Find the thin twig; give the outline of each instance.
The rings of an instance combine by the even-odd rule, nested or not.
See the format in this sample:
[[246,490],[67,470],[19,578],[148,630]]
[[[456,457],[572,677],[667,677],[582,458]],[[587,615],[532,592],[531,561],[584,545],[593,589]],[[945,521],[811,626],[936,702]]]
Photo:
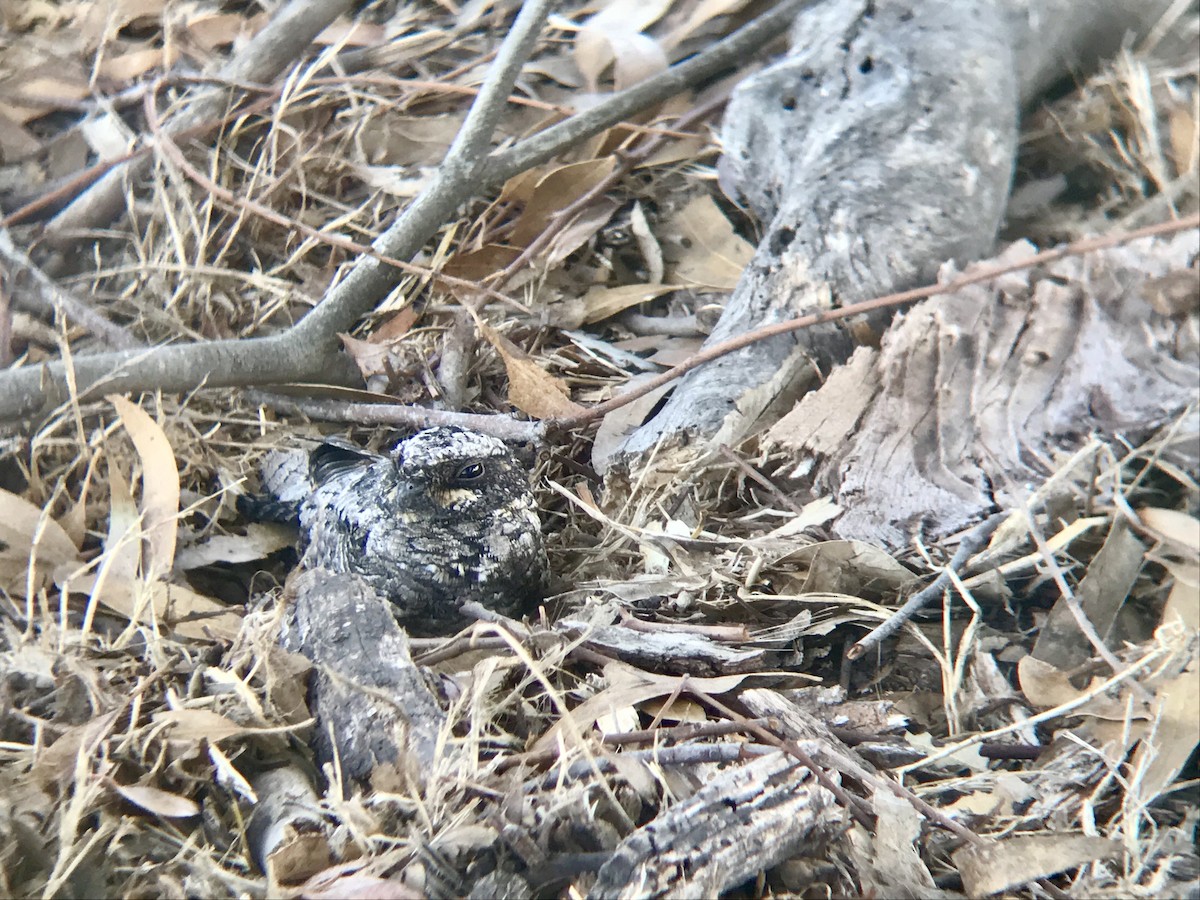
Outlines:
[[852,646],[845,654],[850,661],[858,659],[871,649],[894,634],[919,611],[935,599],[941,597],[944,591],[950,587],[952,579],[951,574],[959,572],[975,554],[982,550],[998,527],[1006,520],[1008,514],[1000,513],[992,516],[977,526],[961,540],[960,545],[949,563],[931,584],[914,595],[887,619]]
[[1017,262],[983,268],[947,282],[881,296],[870,300],[837,309],[826,310],[754,329],[734,338],[714,344],[668,370],[611,399],[572,416],[555,420],[553,424],[558,428],[571,429],[599,420],[611,412],[679,378],[688,372],[729,353],[774,336],[791,333],[828,322],[852,317],[880,309],[901,306],[934,296],[953,293],[967,286],[993,280],[1007,274],[1056,261],[1063,258],[1109,248],[1143,238],[1175,233],[1200,227],[1200,213],[1126,232],[1078,241],[1039,253]]
[[[753,725],[768,727],[774,724],[770,719],[762,718],[743,722],[723,720],[698,723],[685,723],[680,725],[601,735],[600,742],[603,746],[617,747],[632,744],[674,741],[682,742],[704,737],[724,736],[745,733]],[[557,745],[544,750],[525,753],[503,758],[497,765],[496,772],[502,772],[521,766],[540,767],[554,762],[560,758],[560,749]]]
[[546,428],[543,422],[520,420],[498,414],[478,414],[451,412],[397,404],[348,402],[343,400],[326,400],[294,397],[262,391],[247,391],[248,399],[289,415],[301,414],[319,420],[367,425],[383,425],[414,428],[425,428],[437,426],[456,426],[490,435],[508,441],[539,443],[544,440]]
[[22,304],[32,308],[40,314],[49,315],[56,313],[83,327],[110,347],[127,350],[142,346],[141,342],[127,331],[103,316],[84,301],[60,287],[41,270],[13,241],[7,228],[0,226],[0,263],[7,267],[13,276],[21,276],[25,290],[20,290],[16,284],[12,285],[14,298],[21,298]]
[[[779,752],[776,747],[725,742],[721,743],[693,743],[647,750],[627,751],[620,754],[620,759],[624,762],[632,761],[663,767],[675,767],[696,765],[706,763],[725,763],[741,761],[749,757]],[[576,760],[566,766],[552,769],[538,779],[527,781],[523,787],[526,791],[539,789],[550,790],[563,783],[591,776],[597,769],[604,774],[620,774],[622,770],[613,759],[596,758],[594,767],[591,760]]]

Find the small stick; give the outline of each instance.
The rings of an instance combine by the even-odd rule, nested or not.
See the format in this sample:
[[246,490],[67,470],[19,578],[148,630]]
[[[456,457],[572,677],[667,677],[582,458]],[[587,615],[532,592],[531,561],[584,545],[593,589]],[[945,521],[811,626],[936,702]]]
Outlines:
[[621,627],[644,633],[673,633],[697,635],[716,642],[735,643],[748,642],[751,638],[746,625],[703,625],[686,623],[652,622],[639,619],[621,610]]
[[972,557],[981,550],[1001,523],[1007,518],[1006,514],[1000,513],[992,516],[979,525],[963,538],[958,549],[949,563],[931,585],[915,594],[886,620],[853,645],[846,653],[847,660],[855,660],[863,656],[866,652],[894,634],[921,609],[944,592],[951,585],[951,573],[960,571]]
[[545,439],[545,426],[540,422],[519,420],[504,415],[449,412],[399,404],[347,402],[343,400],[325,400],[291,397],[259,390],[249,390],[246,395],[251,400],[290,415],[301,414],[317,419],[365,425],[389,425],[416,428],[425,428],[437,426],[456,426],[486,434],[508,441],[538,443]]
[[[600,743],[604,746],[621,746],[670,740],[675,741],[687,741],[695,738],[724,736],[747,732],[752,725],[772,726],[772,719],[754,719],[743,722],[725,720],[699,723],[688,723],[671,727],[646,729],[600,736]],[[497,772],[503,772],[522,765],[537,766],[547,765],[560,758],[559,748],[555,746],[545,750],[505,757],[497,764]]]
[[8,230],[0,225],[0,265],[6,266],[14,276],[24,276],[26,291],[13,290],[14,302],[18,295],[24,298],[23,304],[45,314],[56,312],[86,329],[110,347],[123,350],[134,350],[144,345],[127,331],[103,316],[84,301],[60,287],[48,276],[14,243]]

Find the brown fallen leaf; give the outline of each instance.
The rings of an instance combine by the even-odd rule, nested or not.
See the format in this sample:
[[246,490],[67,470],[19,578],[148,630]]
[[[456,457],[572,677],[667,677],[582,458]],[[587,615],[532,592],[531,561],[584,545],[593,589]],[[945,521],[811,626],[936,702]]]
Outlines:
[[575,415],[584,409],[569,398],[569,390],[564,384],[539,366],[509,340],[481,321],[476,322],[484,336],[496,349],[504,361],[509,381],[509,403],[536,419],[542,419]]
[[634,284],[614,287],[593,287],[583,297],[585,307],[584,322],[590,324],[606,319],[631,307],[678,289],[677,285]]
[[177,61],[179,54],[176,47],[145,47],[105,59],[99,68],[99,75],[118,84],[127,84],[153,70],[167,69]]
[[78,550],[65,530],[57,521],[20,496],[0,489],[0,589],[16,596],[25,597],[30,574],[29,569],[31,559],[36,564],[32,576],[32,586],[34,591],[41,587],[48,575],[61,565],[78,563],[79,559]]
[[217,713],[201,709],[182,709],[157,712],[151,717],[156,725],[169,725],[168,735],[171,740],[198,743],[202,741],[213,743],[234,737],[258,732],[264,730],[240,725]]
[[103,578],[93,574],[67,580],[71,573],[64,568],[55,573],[59,588],[80,593],[90,593],[99,590],[98,600],[111,610],[142,624],[156,622],[179,638],[198,640],[234,640],[241,630],[241,617],[234,609],[182,586],[162,582],[123,578],[107,572]]
[[113,789],[131,803],[151,813],[166,818],[190,818],[200,814],[200,806],[192,799],[147,785],[123,785],[113,782]]
[[580,162],[543,168],[537,171],[536,177],[518,176],[509,182],[502,193],[502,199],[524,203],[524,208],[517,220],[508,239],[514,246],[525,247],[544,231],[553,217],[608,177],[616,166],[616,157],[606,156]]
[[1000,842],[981,846],[968,846],[951,854],[963,880],[965,892],[968,896],[979,897],[1002,891],[1100,859],[1118,857],[1122,851],[1121,844],[1105,838],[1080,834],[1046,834],[1013,836]]
[[669,220],[660,231],[663,235],[673,232],[681,236],[682,248],[672,248],[664,243],[664,255],[667,259],[667,280],[680,284],[703,286],[718,290],[732,290],[738,282],[745,267],[753,256],[754,246],[739,236],[728,219],[710,196],[704,194],[692,200]]
[[141,460],[143,485],[141,507],[144,529],[143,574],[152,579],[163,577],[173,566],[177,537],[180,494],[179,475],[174,453],[162,428],[139,406],[119,395],[110,395],[106,398],[113,405],[122,424],[132,440]]
[[658,73],[667,67],[666,51],[656,40],[641,32],[661,17],[671,7],[671,0],[615,0],[585,21],[577,33],[574,44],[574,60],[585,78],[590,92],[597,92],[600,77],[609,65],[613,65],[615,88],[621,90]]

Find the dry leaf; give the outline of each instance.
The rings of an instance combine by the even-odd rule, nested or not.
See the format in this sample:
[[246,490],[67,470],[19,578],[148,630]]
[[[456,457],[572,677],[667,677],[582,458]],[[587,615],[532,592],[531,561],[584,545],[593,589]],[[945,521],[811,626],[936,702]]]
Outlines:
[[132,440],[141,460],[143,489],[141,507],[146,545],[143,557],[143,572],[149,579],[156,579],[170,571],[173,565],[177,537],[180,491],[178,470],[173,452],[162,428],[140,407],[120,395],[110,395],[106,398],[113,405],[122,423]]
[[168,629],[178,637],[200,640],[222,639],[233,640],[239,635],[242,619],[235,610],[213,599],[181,586],[158,581],[149,582],[119,578],[106,573],[102,579],[94,574],[65,581],[60,572],[59,587],[74,592],[94,592],[99,589],[99,602],[129,619],[142,624],[158,623],[159,627]]
[[0,112],[4,117],[22,125],[49,113],[65,103],[73,103],[91,96],[91,87],[86,76],[76,66],[65,61],[56,61],[57,64],[44,64],[16,73],[0,82],[0,97],[11,97],[15,95],[18,99],[0,101]]
[[107,568],[107,573],[125,581],[133,581],[137,577],[141,560],[141,545],[140,518],[128,484],[118,467],[110,459],[109,466],[110,505],[108,530],[103,545],[107,560],[104,564]]
[[584,316],[584,324],[591,324],[611,317],[627,309],[678,289],[675,285],[634,284],[615,287],[594,287],[587,292],[583,299],[585,309]]
[[446,275],[470,281],[481,281],[508,266],[520,256],[520,249],[494,244],[488,244],[476,250],[458,253],[448,259],[442,269]]
[[365,22],[353,21],[343,18],[333,23],[318,35],[314,42],[320,45],[340,45],[350,47],[368,47],[380,45],[388,39],[387,30],[383,25]]
[[[1101,678],[1093,678],[1087,689],[1079,690],[1072,685],[1066,672],[1028,654],[1020,660],[1017,667],[1019,683],[1022,691],[1032,706],[1040,710],[1055,708],[1076,700],[1096,683],[1105,680]],[[1114,721],[1124,721],[1127,713],[1136,718],[1145,718],[1147,713],[1142,702],[1126,703],[1127,690],[1120,698],[1101,694],[1075,710],[1076,715],[1090,715]]]
[[1104,838],[1079,834],[1046,834],[1020,835],[980,846],[969,845],[953,853],[952,857],[962,876],[966,895],[978,897],[1011,889],[1023,884],[1092,862],[1098,859],[1120,857],[1121,844]]
[[208,53],[233,44],[240,39],[253,37],[268,22],[268,16],[264,13],[249,17],[234,13],[205,13],[190,18],[184,29],[190,41]]
[[[626,707],[630,708],[658,697],[669,696],[682,688],[685,677],[660,675],[643,671],[622,663],[614,662],[605,666],[604,673],[608,687],[591,697],[571,712],[571,721],[584,732],[595,726],[599,718]],[[711,677],[686,676],[686,685],[710,695],[718,695],[736,689],[750,674]],[[556,746],[565,721],[561,718],[537,740],[532,748],[534,752]]]
[[144,810],[165,818],[189,818],[200,814],[200,806],[195,801],[181,795],[162,790],[151,786],[139,785],[130,785],[126,786],[114,783],[113,787],[125,799]]
[[43,585],[47,577],[60,565],[78,563],[79,557],[76,547],[67,533],[54,519],[23,498],[0,489],[0,589],[16,596],[25,597],[27,578],[31,558],[35,563],[33,586],[35,591]]
[[921,835],[922,816],[908,800],[896,796],[889,791],[878,789],[873,792],[872,806],[878,818],[877,826],[870,835],[865,829],[856,828],[850,833],[852,847],[861,876],[864,893],[868,896],[937,896],[933,878],[915,846]]
[[569,223],[554,235],[545,252],[545,265],[549,268],[555,267],[582,246],[607,224],[620,206],[619,202],[606,198],[601,198],[573,217]]
[[1187,173],[1194,172],[1200,159],[1200,131],[1193,110],[1182,102],[1171,109],[1168,119],[1168,135],[1172,161],[1178,177]]
[[534,179],[519,177],[506,186],[501,199],[524,200],[525,206],[508,239],[511,244],[520,247],[526,247],[545,230],[552,217],[587,193],[611,174],[616,164],[616,159],[610,156],[538,170]]
[[217,713],[202,709],[180,709],[160,711],[153,714],[152,721],[157,725],[167,725],[169,729],[168,736],[171,740],[198,744],[202,741],[214,743],[230,738],[253,733],[264,730],[240,725]]
[[109,0],[85,5],[86,12],[76,24],[85,50],[93,51],[103,43],[111,40],[121,31],[133,25],[139,28],[153,27],[161,22],[167,0]]
[[717,17],[734,13],[746,5],[746,0],[702,0],[699,4],[694,8],[683,25],[671,32],[662,42],[667,48],[672,48],[685,40],[709,21]]
[[1188,553],[1194,556],[1200,555],[1200,519],[1178,510],[1151,507],[1147,507],[1138,511],[1138,517],[1144,527],[1153,533],[1156,537],[1173,545],[1176,550]]
[[573,51],[576,64],[586,80],[588,91],[594,93],[598,90],[599,78],[610,65],[614,65],[614,80],[616,89],[621,90],[666,69],[668,62],[664,49],[654,40],[641,32],[660,18],[671,7],[671,0],[614,0],[599,12],[587,19],[576,34]]
[[141,77],[151,70],[169,68],[178,59],[178,50],[173,46],[168,48],[156,47],[147,47],[104,59],[99,68],[100,75],[119,84],[127,84]]
[[1163,564],[1175,580],[1163,610],[1162,624],[1169,626],[1179,620],[1189,629],[1200,630],[1200,565],[1164,561]]
[[1150,727],[1141,739],[1130,766],[1129,791],[1137,796],[1142,807],[1148,806],[1173,783],[1200,742],[1200,717],[1197,713],[1197,687],[1200,683],[1195,659],[1184,672],[1158,687]]
[[371,334],[369,340],[376,343],[391,343],[408,334],[417,320],[417,313],[411,306],[407,306],[388,317],[383,321],[376,325]]
[[335,876],[319,874],[306,883],[301,895],[312,900],[424,900],[428,895],[395,878],[385,879],[360,873],[342,874],[346,866],[340,865],[334,868]]
[[480,321],[478,325],[484,337],[497,349],[504,361],[509,381],[509,403],[536,419],[545,419],[576,415],[583,411],[582,407],[570,400],[567,387],[531,360],[517,347],[493,329]]
[[678,697],[667,707],[665,698],[656,698],[639,705],[640,710],[649,716],[659,718],[664,722],[679,723],[702,723],[707,722],[709,718],[703,707],[693,700]]
[[717,290],[732,290],[736,285],[745,267],[753,256],[755,247],[736,234],[732,225],[709,195],[703,194],[692,200],[667,222],[662,230],[662,235],[669,233],[679,234],[682,239],[681,249],[664,245],[664,254],[672,265],[668,266],[667,278],[675,283],[702,286]]
[[[268,853],[266,858],[267,868],[273,881],[280,884],[290,885],[306,881],[327,868],[334,857],[327,836],[320,832],[299,832],[294,827],[287,829],[290,833]],[[335,897],[339,900],[355,896],[345,883],[351,879],[339,879],[333,883],[344,890],[335,894],[323,894],[306,890],[299,895],[310,898],[321,896]],[[372,893],[364,895],[374,900],[384,900],[386,893]]]
[[348,334],[339,332],[338,336],[345,350],[354,362],[365,381],[376,375],[391,375],[393,367],[391,363],[393,352],[390,345],[355,338]]
[[808,593],[836,593],[866,597],[894,595],[916,581],[916,576],[881,548],[861,541],[842,540],[822,542],[799,548],[788,556],[788,560],[799,563],[808,562],[808,572],[796,590],[787,592]]
[[270,523],[252,523],[246,526],[245,535],[216,535],[199,544],[179,550],[176,555],[176,570],[184,571],[215,563],[239,563],[263,559],[279,550],[295,544],[295,529],[289,526]]
[[415,116],[372,116],[364,121],[357,133],[357,139],[367,163],[372,166],[401,167],[412,175],[428,167],[434,167],[440,163],[461,127],[464,117],[461,112],[441,115]]
[[29,773],[30,777],[43,786],[54,784],[65,785],[73,779],[79,755],[90,756],[101,742],[107,738],[117,719],[126,710],[114,709],[86,723],[69,727],[59,735],[49,747],[41,752]]
[[[597,431],[592,448],[592,466],[603,477],[612,467],[615,455],[626,437],[643,424],[656,405],[674,388],[674,384],[664,384],[647,394],[605,415]],[[629,391],[655,376],[650,372],[630,379],[625,386]]]

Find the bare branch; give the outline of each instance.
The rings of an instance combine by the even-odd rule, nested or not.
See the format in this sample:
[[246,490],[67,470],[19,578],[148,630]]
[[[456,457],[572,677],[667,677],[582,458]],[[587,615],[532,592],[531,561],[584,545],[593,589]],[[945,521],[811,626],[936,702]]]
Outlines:
[[14,285],[13,296],[16,305],[23,306],[41,314],[50,315],[57,312],[86,329],[110,347],[127,350],[140,346],[140,342],[132,335],[100,314],[84,301],[61,288],[30,260],[28,256],[14,243],[8,230],[0,225],[0,263],[24,281],[25,291]]
[[[617,123],[633,113],[742,61],[749,53],[783,32],[785,23],[809,0],[786,0],[699,55],[503,152],[483,156],[491,134],[483,135],[490,121],[493,127],[521,64],[530,51],[550,0],[528,0],[502,45],[487,82],[448,158],[424,193],[405,209],[395,223],[371,245],[376,254],[409,260],[463,201],[552,156],[573,143]],[[162,390],[183,392],[204,384],[210,387],[260,386],[305,380],[322,381],[337,359],[336,333],[348,330],[393,288],[400,274],[374,257],[362,257],[312,312],[291,329],[274,336],[161,347],[141,352],[106,353],[74,358],[74,380],[81,395],[93,397],[98,387],[108,391]],[[63,363],[54,362],[0,374],[0,419],[19,417],[66,398],[66,381]],[[107,174],[123,183],[124,176],[115,171]],[[247,73],[230,74],[248,81]]]
[[367,425],[383,425],[422,428],[437,426],[456,426],[491,435],[503,440],[539,443],[544,440],[547,428],[543,422],[519,420],[502,414],[479,414],[450,412],[397,404],[379,403],[357,403],[340,400],[318,400],[294,397],[251,390],[247,395],[251,401],[263,404],[285,414],[302,414],[317,419]]

